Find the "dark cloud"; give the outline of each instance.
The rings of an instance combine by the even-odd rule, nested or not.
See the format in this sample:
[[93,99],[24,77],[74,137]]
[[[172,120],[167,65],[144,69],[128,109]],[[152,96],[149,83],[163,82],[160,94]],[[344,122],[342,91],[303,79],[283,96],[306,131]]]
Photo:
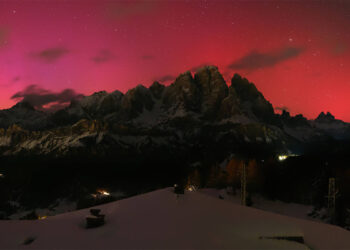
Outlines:
[[152,55],[143,55],[141,58],[144,60],[153,60],[155,57]]
[[8,82],[6,83],[0,83],[0,87],[9,87],[15,84],[21,80],[22,79],[18,76],[17,76],[13,78]]
[[125,17],[136,16],[142,14],[148,13],[155,9],[158,5],[158,1],[152,1],[144,0],[142,1],[127,1],[117,2],[111,3],[106,6],[106,16],[109,18],[116,19],[127,18]]
[[45,109],[46,106],[50,107],[51,106],[55,106],[70,103],[71,100],[81,99],[84,95],[77,93],[71,89],[65,89],[60,92],[53,92],[49,90],[40,87],[36,85],[29,85],[22,91],[16,93],[10,98],[18,101],[25,101],[29,103],[38,109]]
[[[320,40],[328,47],[329,47],[330,52],[335,56],[340,56],[348,52],[349,48],[348,43],[344,40],[336,36],[330,36],[326,34],[323,33],[320,37]],[[317,54],[320,52],[314,51],[315,54]]]
[[229,69],[235,69],[256,70],[262,68],[268,67],[272,67],[279,63],[287,60],[297,56],[303,52],[304,48],[292,47],[287,47],[278,50],[272,51],[266,53],[262,53],[257,51],[253,51],[236,61],[235,61],[228,66]]
[[63,47],[57,47],[53,48],[49,48],[38,52],[33,53],[33,55],[34,57],[47,63],[51,63],[55,62],[61,58],[68,53],[69,53],[69,50]]
[[13,82],[17,82],[21,80],[20,76],[17,76],[13,78],[12,81]]
[[112,60],[115,59],[115,56],[110,50],[106,49],[102,49],[104,50],[100,50],[97,55],[96,55],[91,59],[96,63],[104,63]]
[[6,46],[7,40],[7,35],[8,33],[6,29],[5,28],[1,28],[0,26],[0,48],[4,46],[5,44]]
[[346,53],[348,49],[348,45],[346,43],[340,42],[338,42],[334,44],[332,50],[333,54],[337,56]]
[[177,78],[175,76],[169,75],[165,75],[160,77],[159,77],[156,79],[154,80],[161,82],[173,81]]
[[284,112],[282,111],[290,112],[290,109],[286,106],[282,106],[278,107],[275,107],[276,112],[277,111],[279,111]]

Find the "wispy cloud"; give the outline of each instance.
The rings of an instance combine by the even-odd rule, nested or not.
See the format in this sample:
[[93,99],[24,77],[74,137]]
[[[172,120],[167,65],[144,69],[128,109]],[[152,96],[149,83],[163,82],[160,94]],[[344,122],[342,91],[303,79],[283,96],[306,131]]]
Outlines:
[[21,77],[19,76],[17,76],[13,78],[12,81],[13,82],[17,82],[21,80]]
[[9,87],[14,85],[21,80],[21,77],[19,76],[15,76],[17,77],[14,77],[9,81],[6,83],[0,83],[0,87]]
[[286,106],[281,106],[273,108],[278,111],[282,111],[281,112],[285,111],[289,112],[291,110]]
[[200,69],[206,66],[208,66],[212,64],[210,63],[203,63],[198,65],[197,65],[191,68],[189,71],[194,72],[196,72]]
[[4,46],[5,44],[6,46],[7,41],[8,33],[7,29],[0,27],[0,48]]
[[116,58],[116,56],[110,50],[106,49],[103,49],[99,51],[95,56],[91,58],[94,62],[99,64],[100,63],[105,63],[110,61]]
[[175,76],[171,75],[165,75],[160,77],[159,77],[155,79],[156,81],[163,82],[173,81],[177,78]]
[[155,56],[151,55],[145,55],[141,56],[141,59],[146,60],[151,60],[155,59]]
[[32,53],[33,57],[47,63],[51,63],[55,62],[64,56],[69,53],[69,50],[63,47],[56,47],[52,48],[48,48],[38,52]]
[[337,56],[342,55],[348,51],[348,45],[346,43],[342,42],[338,42],[334,44],[333,43],[332,49],[332,53]]
[[230,69],[234,69],[255,70],[268,67],[272,67],[282,62],[298,56],[305,50],[299,47],[286,47],[280,49],[268,52],[262,53],[264,52],[253,51],[238,60],[231,63],[228,67]]

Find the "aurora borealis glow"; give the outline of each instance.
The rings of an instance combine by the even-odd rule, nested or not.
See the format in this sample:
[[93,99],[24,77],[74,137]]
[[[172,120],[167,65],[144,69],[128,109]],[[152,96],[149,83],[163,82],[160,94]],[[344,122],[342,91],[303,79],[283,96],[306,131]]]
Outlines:
[[7,1],[1,0],[0,5],[0,108],[8,108],[19,100],[10,98],[30,85],[36,85],[46,91],[59,92],[67,88],[86,95],[102,90],[112,91],[117,89],[124,92],[140,83],[149,86],[155,80],[168,80],[162,82],[168,85],[177,74],[204,64],[215,64],[228,80],[236,71],[254,82],[258,88],[275,107],[287,107],[292,114],[302,113],[309,118],[314,118],[322,111],[329,111],[338,118],[350,121],[350,49],[350,5],[344,1],[163,1],[102,1],[98,0],[44,1]]

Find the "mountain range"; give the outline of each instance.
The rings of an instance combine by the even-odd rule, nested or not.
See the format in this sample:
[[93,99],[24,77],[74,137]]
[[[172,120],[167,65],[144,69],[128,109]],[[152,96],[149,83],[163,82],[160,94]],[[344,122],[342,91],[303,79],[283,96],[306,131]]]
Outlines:
[[71,102],[69,106],[53,113],[37,110],[28,102],[19,102],[10,109],[0,110],[0,155],[48,155],[56,157],[85,154],[102,156],[109,155],[127,155],[131,152],[142,154],[150,152],[176,151],[219,152],[221,159],[234,152],[261,149],[279,153],[300,153],[308,147],[322,143],[350,141],[350,124],[337,119],[330,113],[322,113],[314,120],[309,120],[301,115],[292,116],[286,111],[276,114],[272,105],[251,82],[237,74],[232,77],[229,87],[216,66],[206,66],[197,70],[194,75],[189,71],[179,75],[173,83],[167,87],[155,81],[149,88],[139,85],[124,94],[118,91],[111,92],[101,91]]

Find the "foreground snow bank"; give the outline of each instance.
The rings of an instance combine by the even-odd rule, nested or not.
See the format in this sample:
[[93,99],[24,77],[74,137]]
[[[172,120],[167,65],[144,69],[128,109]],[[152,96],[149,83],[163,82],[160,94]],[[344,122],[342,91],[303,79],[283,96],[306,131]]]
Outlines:
[[[314,218],[307,215],[312,212],[314,208],[313,206],[294,203],[287,203],[282,201],[276,200],[270,200],[263,197],[257,194],[252,194],[252,207],[262,210],[297,218],[326,223],[319,218]],[[209,189],[204,189],[198,190],[202,193],[215,197],[221,196],[224,200],[232,202],[236,204],[241,204],[241,200],[239,190],[232,194],[232,191],[228,189],[220,189],[222,190],[215,189],[211,189],[207,188]]]
[[[350,232],[334,226],[284,216],[245,207],[198,192],[187,193],[179,198],[169,188],[99,206],[106,215],[106,225],[93,229],[84,229],[85,217],[90,213],[87,209],[59,215],[40,221],[0,221],[0,248],[5,249],[117,249],[143,249],[147,248],[160,249],[188,249],[192,248],[203,249],[340,249],[350,249]],[[284,240],[274,240],[269,237],[304,236],[305,244]],[[31,242],[27,245],[22,245],[25,241]]]

